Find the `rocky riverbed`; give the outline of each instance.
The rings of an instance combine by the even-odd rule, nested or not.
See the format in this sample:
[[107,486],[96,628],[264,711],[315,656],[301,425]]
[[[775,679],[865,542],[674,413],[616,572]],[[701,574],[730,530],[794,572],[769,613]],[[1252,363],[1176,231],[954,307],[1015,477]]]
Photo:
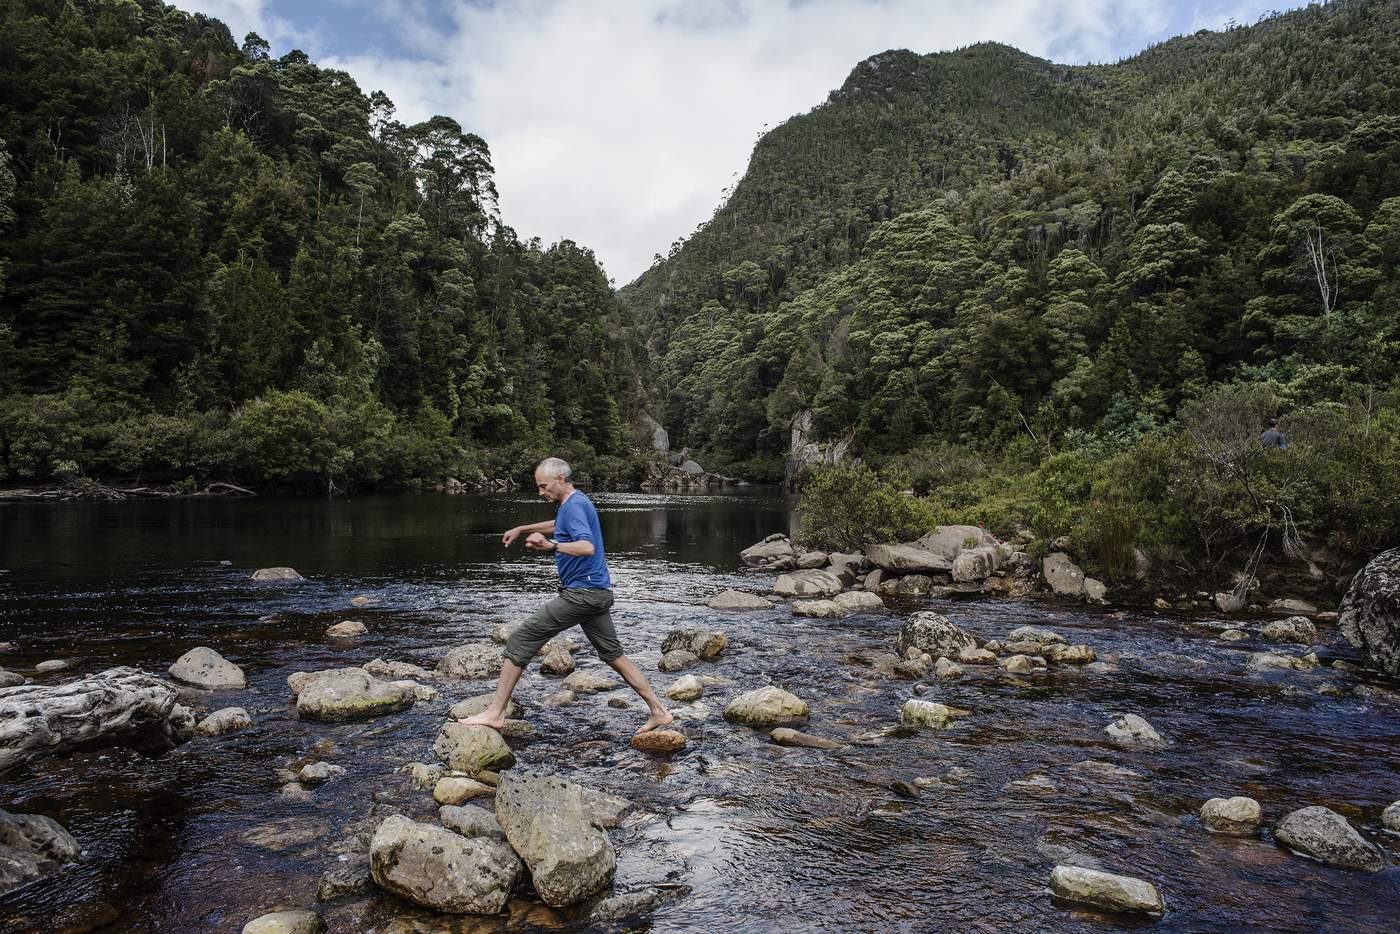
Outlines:
[[[319,513],[281,554],[306,580],[251,581],[253,551],[268,556],[270,515],[241,524],[247,542],[224,539],[219,555],[142,549],[89,575],[0,552],[0,640],[16,643],[0,665],[37,685],[69,683],[119,664],[162,676],[193,647],[208,646],[243,673],[244,685],[202,654],[186,667],[221,679],[217,687],[180,689],[197,720],[233,707],[206,730],[156,759],[122,746],[33,762],[7,777],[6,811],[54,817],[83,848],[83,857],[0,899],[0,930],[234,930],[273,910],[310,910],[333,931],[463,931],[648,924],[655,930],[770,929],[940,929],[1088,930],[1137,918],[1171,931],[1258,925],[1278,930],[1378,930],[1394,925],[1400,897],[1399,838],[1384,831],[1383,812],[1400,794],[1400,687],[1369,670],[1328,620],[1316,621],[1308,646],[1263,633],[1263,620],[972,597],[892,594],[832,618],[796,615],[787,600],[735,611],[705,605],[723,589],[767,596],[779,574],[741,570],[735,555],[782,520],[782,502],[711,498],[599,497],[619,582],[616,618],[628,650],[681,715],[682,750],[645,753],[627,742],[646,711],[624,687],[564,693],[564,678],[530,669],[517,696],[523,708],[506,742],[519,770],[541,770],[628,805],[605,832],[616,857],[610,886],[576,900],[512,893],[499,915],[449,917],[392,894],[364,875],[375,834],[392,815],[462,828],[482,821],[444,808],[495,810],[499,769],[439,790],[435,744],[458,704],[491,688],[491,635],[545,598],[550,570],[540,559],[498,552],[484,536],[539,509],[522,500],[483,499],[439,536],[431,498],[391,514]],[[364,720],[312,719],[287,682],[296,673],[364,666],[410,701]],[[571,655],[578,686],[608,672],[584,645]],[[751,725],[742,710],[775,698],[783,726]],[[904,649],[934,646],[953,639],[960,657],[914,661]],[[1311,845],[1325,858],[1335,845],[1357,858],[1352,869],[1296,854]],[[723,646],[708,638],[671,636],[679,628],[723,633]],[[658,670],[675,653],[689,653],[672,672]],[[1105,914],[1094,899],[1140,914]],[[66,660],[68,668],[38,671],[44,660]]]

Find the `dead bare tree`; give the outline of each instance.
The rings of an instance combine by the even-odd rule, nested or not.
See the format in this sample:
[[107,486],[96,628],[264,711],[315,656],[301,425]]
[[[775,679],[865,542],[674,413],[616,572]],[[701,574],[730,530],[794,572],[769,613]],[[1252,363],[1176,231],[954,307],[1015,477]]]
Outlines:
[[1321,300],[1324,316],[1329,316],[1336,306],[1339,284],[1335,247],[1327,237],[1321,225],[1304,230],[1304,247]]

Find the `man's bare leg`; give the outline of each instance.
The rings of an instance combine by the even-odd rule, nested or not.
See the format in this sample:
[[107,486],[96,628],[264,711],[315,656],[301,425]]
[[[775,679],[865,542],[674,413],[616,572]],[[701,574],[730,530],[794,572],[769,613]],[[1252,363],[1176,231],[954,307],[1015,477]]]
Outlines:
[[485,710],[462,721],[468,724],[487,726],[498,731],[505,725],[505,713],[513,691],[523,672],[522,668],[508,659],[504,658],[495,694],[490,704]]
[[649,719],[635,732],[643,733],[671,723],[674,719],[672,713],[664,706],[641,670],[624,655],[607,663],[621,675],[626,682],[646,703],[650,712]]

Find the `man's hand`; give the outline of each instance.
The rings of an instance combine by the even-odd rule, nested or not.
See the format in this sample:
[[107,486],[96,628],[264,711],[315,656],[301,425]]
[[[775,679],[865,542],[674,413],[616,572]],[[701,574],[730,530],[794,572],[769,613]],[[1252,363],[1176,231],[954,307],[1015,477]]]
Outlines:
[[503,534],[501,539],[503,547],[510,547],[522,532],[519,526],[508,530]]
[[554,550],[555,546],[554,543],[541,533],[535,532],[526,537],[525,548],[532,550],[547,551]]

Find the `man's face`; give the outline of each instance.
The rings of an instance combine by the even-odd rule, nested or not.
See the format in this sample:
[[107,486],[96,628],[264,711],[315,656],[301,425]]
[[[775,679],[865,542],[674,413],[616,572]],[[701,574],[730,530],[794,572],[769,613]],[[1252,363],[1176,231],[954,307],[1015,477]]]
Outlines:
[[558,475],[550,475],[541,470],[536,470],[534,477],[540,496],[551,502],[561,503],[567,491],[568,482]]

